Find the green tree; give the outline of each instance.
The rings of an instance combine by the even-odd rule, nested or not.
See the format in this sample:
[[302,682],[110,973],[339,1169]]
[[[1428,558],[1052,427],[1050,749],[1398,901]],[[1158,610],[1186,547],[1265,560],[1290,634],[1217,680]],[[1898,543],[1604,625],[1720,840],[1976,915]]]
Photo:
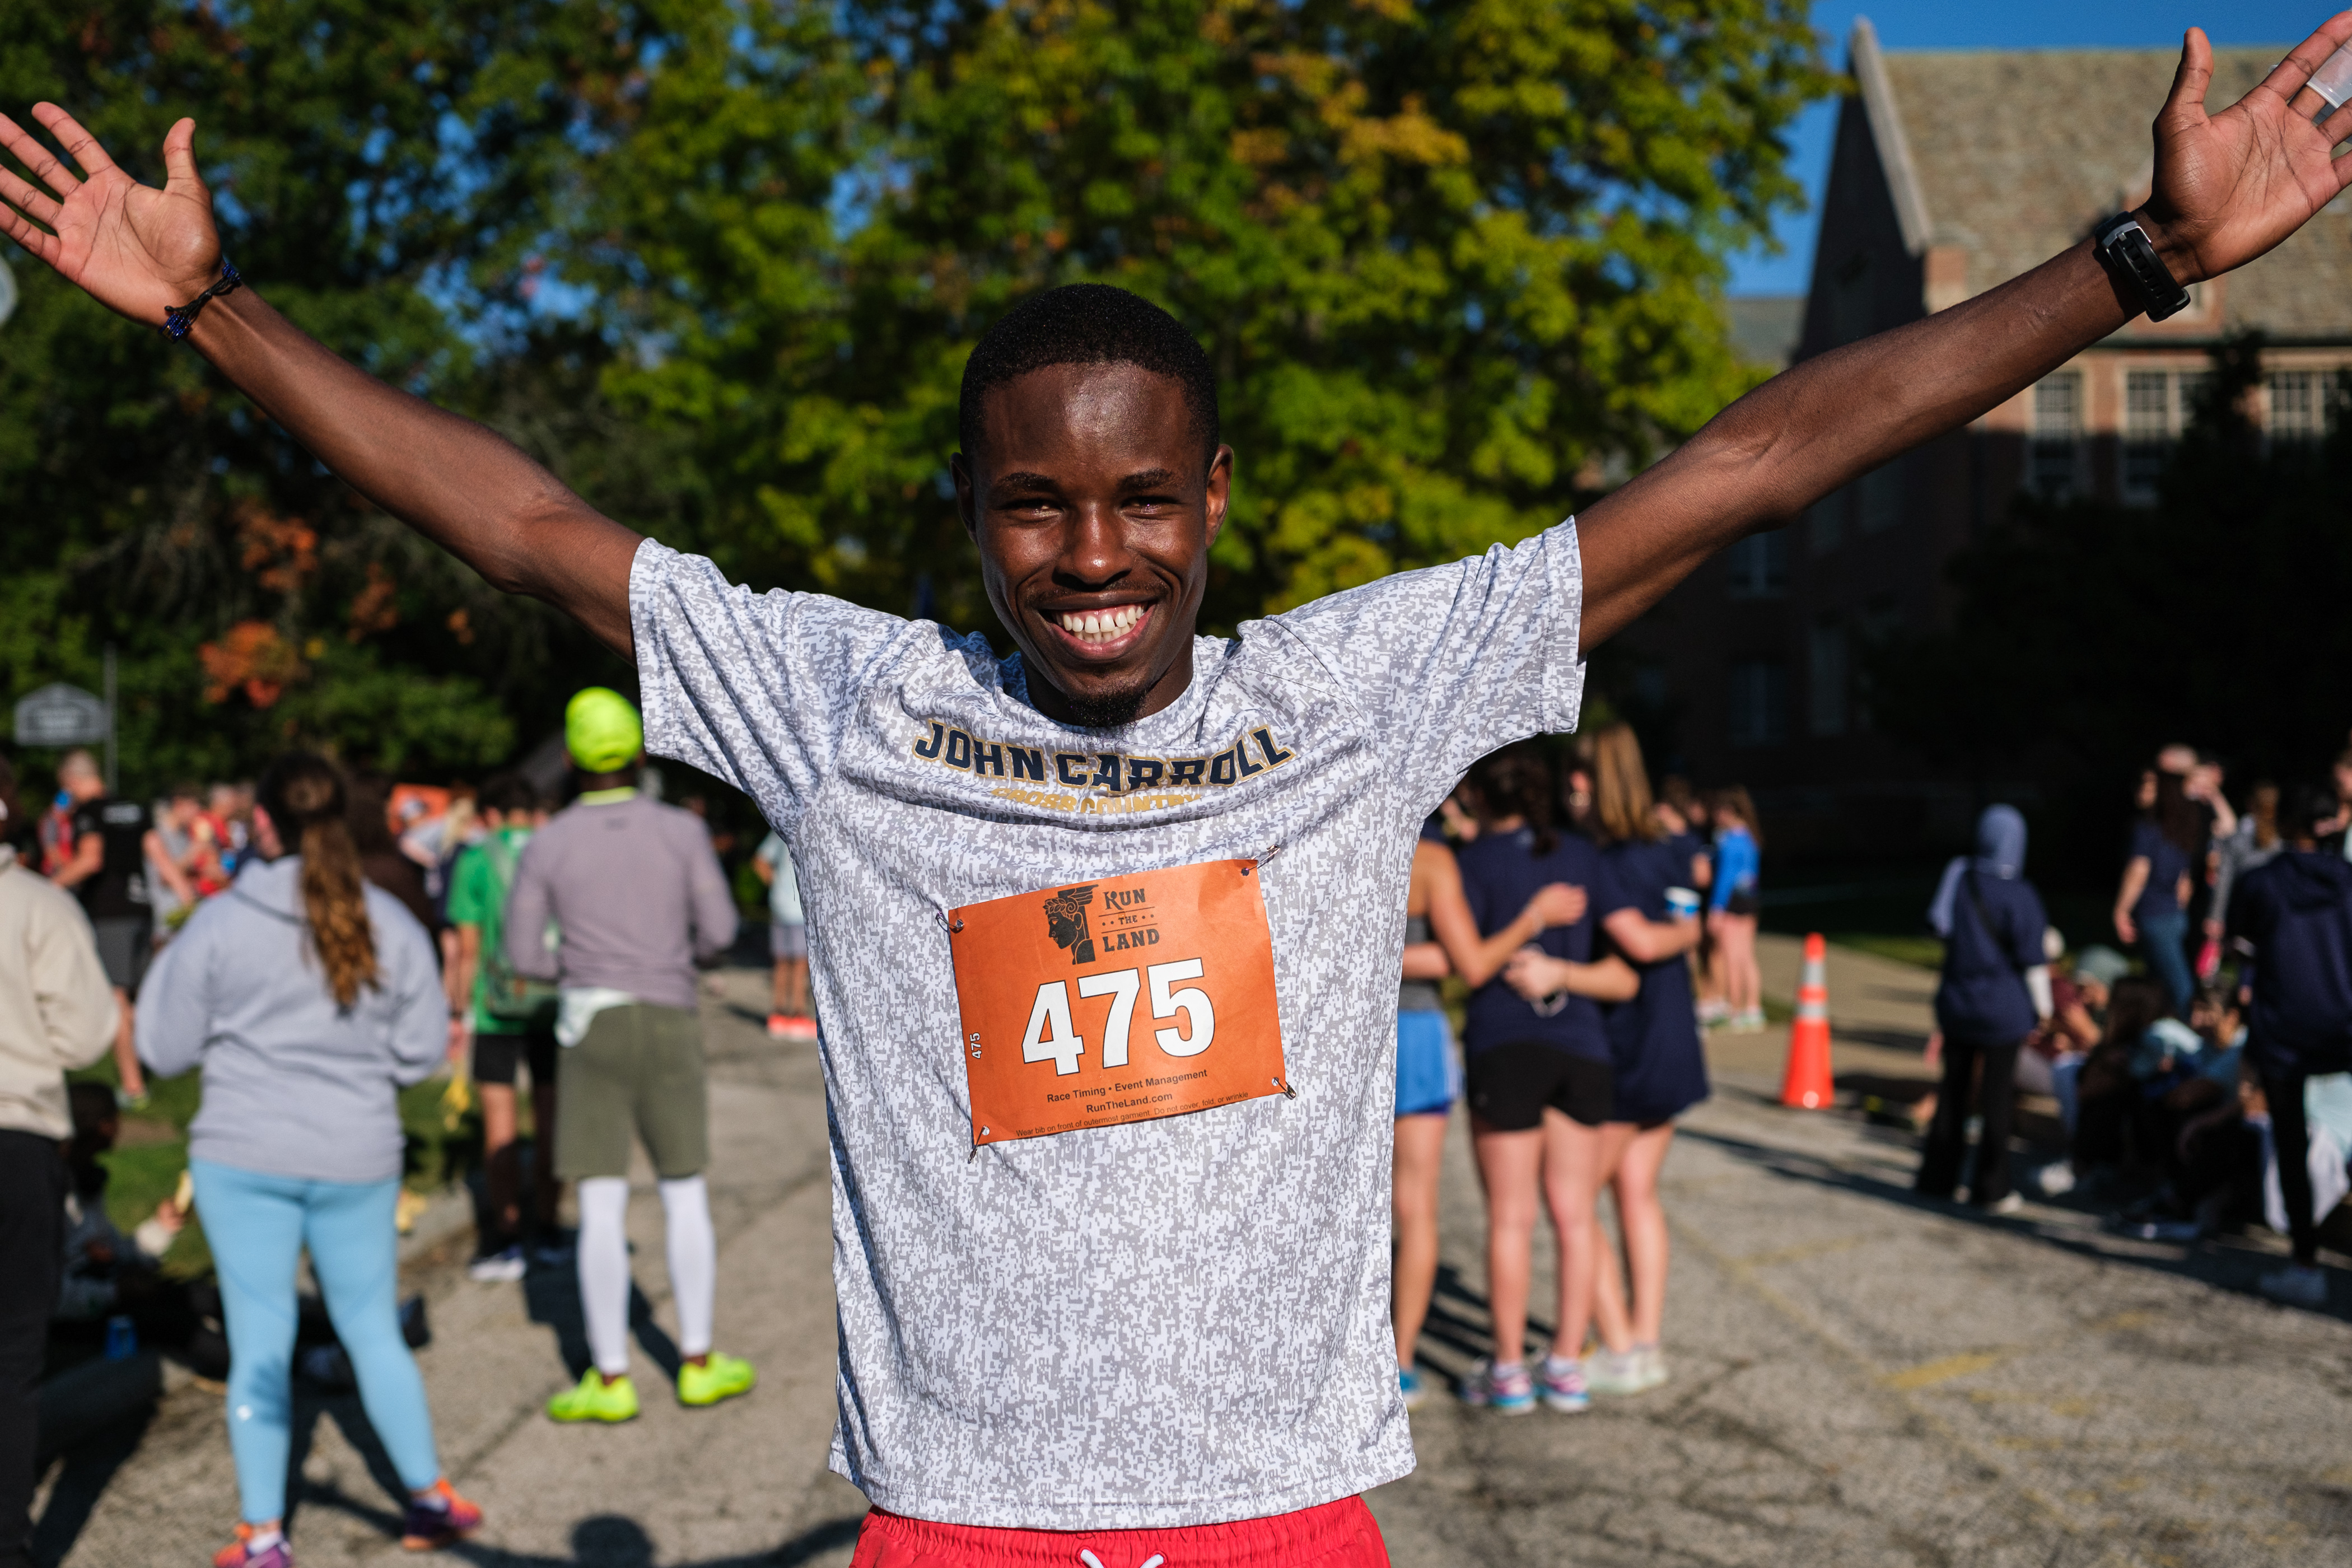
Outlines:
[[[0,334],[0,488],[10,497],[0,552],[0,685],[14,693],[61,676],[94,686],[102,645],[121,646],[126,783],[152,786],[177,773],[229,773],[297,740],[389,767],[482,766],[511,751],[517,708],[541,708],[553,672],[589,655],[571,628],[490,593],[476,577],[356,500],[186,352],[166,349],[153,330],[113,317],[18,254],[22,305]],[[151,174],[163,130],[192,113],[232,258],[288,313],[335,349],[415,390],[492,416],[590,392],[607,350],[601,339],[530,327],[534,249],[559,224],[579,165],[614,119],[596,107],[625,100],[639,47],[622,12],[546,0],[488,8],[418,0],[357,7],[318,0],[268,0],[229,10],[157,0],[101,0],[76,8],[23,5],[0,11],[0,104],[16,117],[43,97],[70,108],[132,168]],[[591,481],[629,465],[580,414],[520,421],[561,466],[584,467]]]
[[1410,5],[1402,0],[1089,0],[810,7],[755,0],[678,47],[653,70],[627,157],[598,165],[581,236],[614,241],[592,273],[623,330],[655,348],[606,372],[614,400],[654,424],[690,428],[697,454],[696,542],[743,575],[819,586],[897,608],[931,594],[944,619],[980,626],[988,616],[944,480],[961,363],[979,333],[1021,295],[1066,281],[1113,281],[1164,303],[1202,337],[1220,372],[1227,433],[1241,455],[1234,509],[1215,555],[1210,618],[1225,622],[1525,535],[1691,431],[1751,382],[1727,349],[1717,305],[1726,254],[1758,239],[1799,193],[1784,169],[1784,131],[1802,102],[1826,89],[1802,5],[1780,0]]

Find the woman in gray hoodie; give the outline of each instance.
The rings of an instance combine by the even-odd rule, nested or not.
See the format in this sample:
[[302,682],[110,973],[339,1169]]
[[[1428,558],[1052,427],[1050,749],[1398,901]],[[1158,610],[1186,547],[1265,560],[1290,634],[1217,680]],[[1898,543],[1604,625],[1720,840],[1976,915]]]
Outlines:
[[236,1541],[215,1559],[216,1568],[290,1568],[283,1524],[299,1257],[307,1246],[331,1317],[352,1362],[369,1419],[408,1489],[404,1545],[442,1546],[479,1524],[480,1510],[456,1495],[440,1471],[421,1378],[397,1326],[395,1209],[404,1152],[396,1091],[428,1076],[446,1044],[446,1007],[428,937],[400,902],[362,880],[340,773],[324,759],[298,752],[275,762],[259,783],[252,831],[258,852],[226,895],[205,903],[147,975],[137,1026],[139,1055],[160,1076],[203,1067],[203,1105],[191,1128],[190,1152],[196,1203],[215,1258],[232,1357],[226,1408],[242,1505]]

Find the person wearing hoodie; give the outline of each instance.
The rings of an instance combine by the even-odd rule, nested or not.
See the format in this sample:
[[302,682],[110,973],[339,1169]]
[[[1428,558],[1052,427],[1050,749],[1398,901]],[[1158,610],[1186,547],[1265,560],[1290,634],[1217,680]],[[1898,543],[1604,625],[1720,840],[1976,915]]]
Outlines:
[[2238,879],[2229,909],[2231,942],[2252,964],[2247,1053],[2261,1080],[2272,1121],[2280,1184],[2293,1249],[2291,1265],[2262,1275],[2259,1287],[2274,1299],[2313,1308],[2326,1303],[2326,1276],[2317,1266],[2316,1222],[2306,1151],[2309,1136],[2305,1089],[2311,1077],[2352,1071],[2352,868],[2338,851],[2322,852],[2317,841],[2320,827],[2337,813],[2334,792],[2315,786],[2289,790],[2280,806],[2279,831],[2287,851]]
[[2028,834],[2023,817],[2011,806],[1995,804],[1979,816],[1974,857],[1956,857],[1947,867],[1928,911],[1929,922],[1947,945],[1934,1010],[1944,1037],[1943,1078],[1915,1187],[1924,1195],[1949,1199],[1956,1193],[1966,1152],[1966,1128],[1979,1063],[1981,1132],[1969,1198],[1973,1205],[2006,1215],[2022,1205],[2011,1186],[2007,1154],[2018,1054],[2027,1037],[2053,1012],[2043,940],[2048,922],[2039,893],[2022,876]]
[[202,905],[150,972],[136,1026],[140,1057],[161,1077],[203,1068],[203,1104],[190,1129],[190,1172],[217,1274],[232,1360],[226,1406],[242,1507],[236,1540],[215,1558],[216,1568],[290,1568],[284,1515],[290,1436],[290,1365],[298,1325],[297,1264],[306,1248],[337,1334],[351,1358],[367,1417],[406,1489],[402,1544],[414,1550],[447,1544],[480,1524],[481,1511],[452,1490],[440,1468],[422,1381],[397,1323],[395,1209],[405,1148],[396,1091],[428,1076],[446,1047],[446,1007],[430,938],[399,900],[362,879],[341,774],[323,758],[295,752],[273,763],[259,783],[252,828],[258,857],[243,867],[228,892]]
[[0,1568],[29,1568],[30,1503],[35,1489],[37,1393],[49,1322],[59,1291],[67,1173],[58,1145],[73,1133],[64,1073],[103,1057],[117,1035],[117,1004],[88,919],[74,897],[19,863],[13,843],[24,817],[16,793],[14,770],[0,758]]

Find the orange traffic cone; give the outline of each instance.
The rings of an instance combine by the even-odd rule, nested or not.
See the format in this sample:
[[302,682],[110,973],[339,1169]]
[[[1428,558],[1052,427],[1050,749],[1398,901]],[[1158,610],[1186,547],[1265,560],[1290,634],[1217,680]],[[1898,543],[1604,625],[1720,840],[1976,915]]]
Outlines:
[[1834,1100],[1825,977],[1825,939],[1818,931],[1807,937],[1801,982],[1791,1027],[1781,1102],[1790,1108],[1819,1109],[1830,1106]]

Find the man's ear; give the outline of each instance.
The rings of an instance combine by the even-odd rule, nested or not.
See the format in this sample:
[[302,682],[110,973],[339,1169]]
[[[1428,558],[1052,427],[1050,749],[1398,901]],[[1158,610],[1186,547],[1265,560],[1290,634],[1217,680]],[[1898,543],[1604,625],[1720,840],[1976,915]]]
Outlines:
[[1213,546],[1219,534],[1228,509],[1234,453],[1230,446],[1221,444],[1210,463],[1205,488],[1206,546]]
[[978,523],[978,500],[973,478],[969,462],[964,454],[958,452],[950,457],[950,471],[955,490],[959,515],[970,536],[977,543]]

